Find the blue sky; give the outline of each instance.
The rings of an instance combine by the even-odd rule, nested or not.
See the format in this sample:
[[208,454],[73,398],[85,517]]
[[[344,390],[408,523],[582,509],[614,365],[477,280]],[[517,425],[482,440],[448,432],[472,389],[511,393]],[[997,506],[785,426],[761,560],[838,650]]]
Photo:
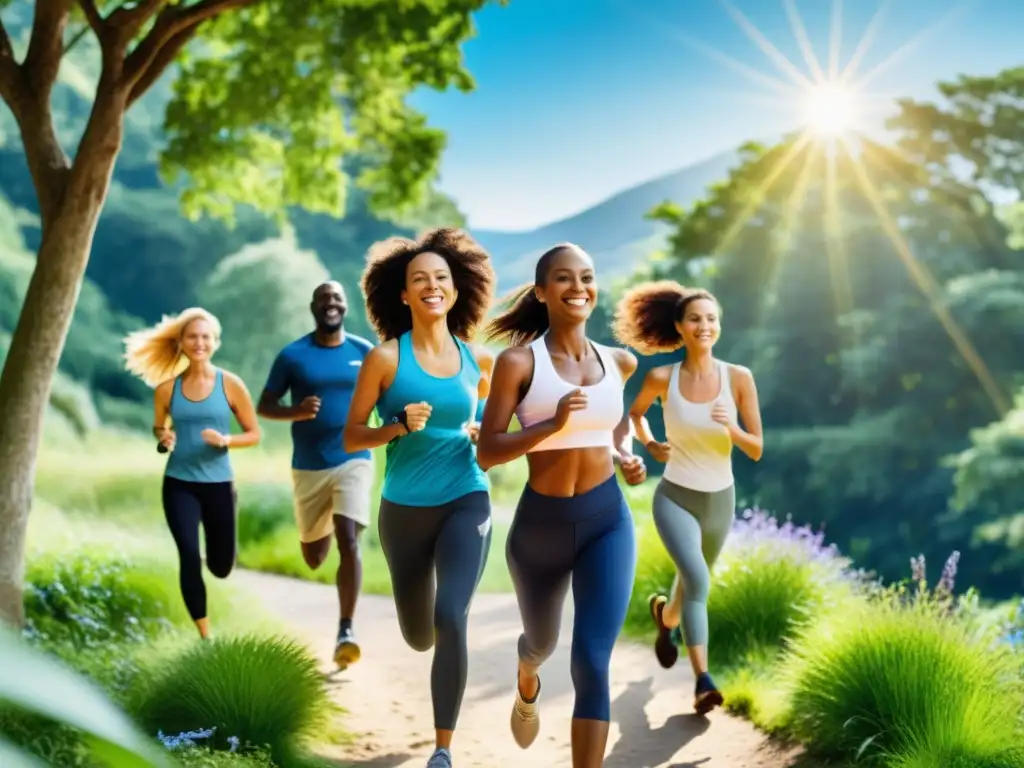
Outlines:
[[[478,36],[465,46],[466,61],[478,84],[473,94],[422,92],[412,102],[449,135],[440,187],[456,199],[473,227],[506,230],[528,229],[576,213],[620,190],[683,167],[752,138],[769,138],[800,125],[797,103],[706,53],[709,47],[775,79],[788,79],[746,35],[719,0],[513,0],[505,7],[490,5],[477,15]],[[931,25],[934,29],[873,80],[867,91],[874,95],[872,115],[879,123],[888,103],[897,96],[933,97],[935,81],[963,74],[988,74],[1024,63],[1020,32],[1024,27],[1024,0],[891,0],[844,0],[840,65],[846,65],[878,7],[887,9],[858,71],[865,74]],[[735,6],[802,72],[810,74],[790,27],[783,0],[732,0]],[[795,0],[818,59],[827,67],[832,0]]]

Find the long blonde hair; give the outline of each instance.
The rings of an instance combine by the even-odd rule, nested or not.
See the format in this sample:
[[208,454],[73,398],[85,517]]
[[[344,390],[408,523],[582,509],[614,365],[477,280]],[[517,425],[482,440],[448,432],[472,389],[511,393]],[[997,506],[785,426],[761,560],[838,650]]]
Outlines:
[[205,320],[211,325],[213,340],[213,353],[219,348],[222,328],[219,320],[211,313],[200,307],[193,307],[184,310],[175,316],[166,315],[155,326],[135,331],[124,338],[125,348],[125,366],[128,371],[141,378],[148,386],[153,387],[182,373],[188,366],[188,361],[181,349],[181,339],[188,325],[196,320]]

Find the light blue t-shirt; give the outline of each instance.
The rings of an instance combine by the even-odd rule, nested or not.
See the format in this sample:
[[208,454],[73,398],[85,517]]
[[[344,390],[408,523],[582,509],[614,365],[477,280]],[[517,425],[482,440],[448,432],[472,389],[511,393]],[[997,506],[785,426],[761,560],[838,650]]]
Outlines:
[[289,392],[291,405],[296,405],[308,396],[318,396],[322,402],[315,419],[293,422],[291,426],[293,445],[292,468],[300,470],[319,470],[333,468],[353,459],[370,459],[370,451],[347,453],[344,448],[342,434],[347,420],[351,399],[362,362],[373,346],[370,341],[346,332],[343,343],[335,347],[326,347],[317,343],[312,333],[302,337],[285,347],[274,360],[264,391],[279,399]]

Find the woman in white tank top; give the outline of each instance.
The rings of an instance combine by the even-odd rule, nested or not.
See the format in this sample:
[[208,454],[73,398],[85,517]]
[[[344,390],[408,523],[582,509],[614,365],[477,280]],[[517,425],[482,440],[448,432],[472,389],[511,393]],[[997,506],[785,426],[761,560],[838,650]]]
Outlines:
[[[662,667],[672,667],[679,656],[674,636],[681,626],[696,679],[694,707],[702,715],[724,702],[708,672],[707,653],[708,634],[707,599],[710,586],[710,572],[726,540],[735,515],[735,495],[731,456],[734,445],[757,462],[763,451],[762,427],[755,382],[749,369],[716,360],[711,351],[720,334],[720,306],[708,291],[687,289],[675,282],[663,281],[638,286],[623,297],[616,310],[615,330],[618,340],[646,354],[684,349],[680,362],[654,368],[647,374],[629,412],[636,434],[654,458],[667,464],[653,499],[654,524],[677,568],[671,601],[662,595],[651,595],[649,606],[659,634],[654,648]],[[666,440],[659,443],[652,435],[645,414],[656,398],[663,404]]]
[[[633,519],[617,481],[614,465],[617,461],[628,484],[639,484],[647,477],[642,460],[632,454],[625,415],[623,385],[636,368],[636,359],[629,351],[597,345],[587,337],[586,323],[597,302],[598,290],[593,260],[579,247],[564,243],[549,250],[537,262],[534,283],[519,289],[508,309],[493,320],[488,335],[512,345],[498,356],[480,429],[477,458],[484,469],[526,456],[530,473],[508,535],[506,557],[524,625],[518,644],[517,686],[510,719],[511,734],[522,749],[531,746],[540,731],[540,670],[557,646],[564,600],[571,585],[574,604],[571,663],[575,699],[571,729],[572,765],[576,768],[598,768],[603,765],[610,724],[609,665],[612,651],[625,619],[634,582],[636,555]],[[522,429],[508,430],[514,414]]]

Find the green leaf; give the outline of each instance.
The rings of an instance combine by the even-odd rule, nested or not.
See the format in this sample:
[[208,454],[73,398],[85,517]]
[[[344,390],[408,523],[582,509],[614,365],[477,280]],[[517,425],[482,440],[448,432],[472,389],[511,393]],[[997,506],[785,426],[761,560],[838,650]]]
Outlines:
[[[0,699],[28,711],[81,730],[86,734],[96,756],[115,768],[148,768],[170,764],[155,744],[138,731],[126,715],[107,699],[100,689],[84,678],[65,668],[39,651],[32,649],[5,628],[0,633],[0,657],[5,661],[0,667]],[[7,764],[0,753],[0,764]]]

